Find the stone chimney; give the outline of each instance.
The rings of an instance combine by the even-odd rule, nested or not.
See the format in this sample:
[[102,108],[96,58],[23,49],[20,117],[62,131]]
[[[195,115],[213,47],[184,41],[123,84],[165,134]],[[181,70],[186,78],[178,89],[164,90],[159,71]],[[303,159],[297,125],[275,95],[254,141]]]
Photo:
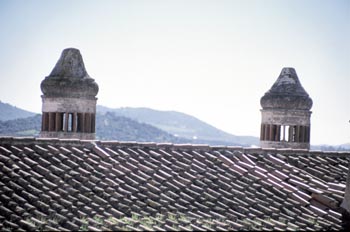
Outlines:
[[283,68],[278,78],[269,91],[267,91],[260,101],[262,108],[262,118],[260,140],[260,144],[262,148],[287,148],[310,149],[310,123],[312,100],[302,86],[299,80],[296,72],[294,68]]
[[345,192],[343,200],[340,206],[343,210],[342,211],[342,224],[344,231],[349,231],[350,229],[350,163],[349,161],[348,169]]
[[62,138],[95,139],[95,121],[98,86],[96,82],[89,76],[85,68],[83,60],[79,50],[74,48],[66,48],[62,53],[60,58],[56,64],[50,75],[46,77],[41,83],[42,97],[42,125],[40,137]]

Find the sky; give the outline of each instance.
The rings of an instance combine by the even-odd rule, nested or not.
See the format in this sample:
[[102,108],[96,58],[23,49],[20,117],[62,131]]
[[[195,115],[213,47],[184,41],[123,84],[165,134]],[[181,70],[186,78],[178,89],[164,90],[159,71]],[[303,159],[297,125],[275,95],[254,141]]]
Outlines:
[[41,96],[40,83],[53,69],[63,49],[73,47],[80,50],[88,73],[99,84],[98,104],[113,108],[126,107],[146,107],[158,110],[172,110],[189,114],[227,132],[237,135],[250,135],[260,137],[261,112],[260,99],[277,79],[283,67],[294,67],[304,88],[313,100],[311,123],[311,145],[324,144],[336,145],[350,142],[350,0],[177,0],[142,1],[124,0],[100,1],[78,0],[68,1],[0,0],[0,101],[37,113],[41,113]]

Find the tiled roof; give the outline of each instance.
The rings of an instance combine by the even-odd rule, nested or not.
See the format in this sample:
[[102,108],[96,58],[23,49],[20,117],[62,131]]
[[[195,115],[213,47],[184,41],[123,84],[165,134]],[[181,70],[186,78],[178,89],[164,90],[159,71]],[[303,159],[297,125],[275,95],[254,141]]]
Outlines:
[[264,230],[338,230],[342,228],[341,212],[339,206],[343,198],[348,167],[348,153],[323,152],[302,150],[284,150],[232,147],[212,147],[204,145],[186,145],[143,143],[128,143],[114,142],[25,138],[0,138],[0,230],[157,230],[245,230],[249,229]]

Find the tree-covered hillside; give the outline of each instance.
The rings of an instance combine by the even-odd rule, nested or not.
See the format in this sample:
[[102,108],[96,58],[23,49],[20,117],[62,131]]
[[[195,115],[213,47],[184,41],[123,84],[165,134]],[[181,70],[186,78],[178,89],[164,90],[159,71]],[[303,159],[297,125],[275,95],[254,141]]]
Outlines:
[[[150,125],[144,123],[140,123],[136,121],[126,117],[117,116],[113,113],[107,113],[103,115],[97,113],[96,124],[96,139],[103,140],[133,141],[142,142],[159,142],[182,143],[189,142],[188,140],[179,138]],[[11,136],[38,136],[40,131],[41,123],[41,115],[37,113],[37,115],[30,117],[4,121],[5,122],[0,121],[0,135]]]
[[142,123],[146,123],[169,133],[189,140],[193,143],[205,143],[213,145],[241,145],[246,146],[255,145],[259,145],[259,138],[252,136],[237,136],[218,129],[211,125],[193,116],[184,113],[173,111],[165,111],[155,110],[148,108],[134,108],[130,107],[116,108],[114,109],[98,105],[96,110],[100,113],[113,112],[118,116],[122,116],[130,118]]
[[17,136],[36,136],[39,134],[41,126],[41,116],[42,115],[38,114],[37,115],[29,117],[24,118],[20,118],[6,121],[0,121],[0,135]]
[[127,141],[150,142],[162,142],[181,143],[188,141],[184,139],[178,138],[155,127],[144,123],[140,123],[136,121],[126,117],[121,116],[117,116],[113,113],[109,112],[105,114],[97,114],[96,123],[96,135],[97,139],[102,140],[112,140]]
[[0,121],[4,121],[11,120],[15,119],[22,118],[30,117],[35,115],[35,113],[30,112],[16,107],[11,105],[7,103],[4,103],[0,101]]

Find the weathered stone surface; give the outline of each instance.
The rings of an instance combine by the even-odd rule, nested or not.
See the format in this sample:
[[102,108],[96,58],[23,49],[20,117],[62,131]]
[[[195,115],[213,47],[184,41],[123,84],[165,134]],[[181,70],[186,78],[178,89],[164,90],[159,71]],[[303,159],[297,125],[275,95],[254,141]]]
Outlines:
[[302,86],[294,68],[283,68],[278,78],[269,91],[267,91],[260,101],[262,108],[261,112],[262,116],[260,140],[260,146],[263,148],[286,148],[309,149],[310,145],[310,117],[312,112],[310,110],[313,104],[312,100]]
[[41,82],[41,88],[43,93],[42,98],[42,127],[40,137],[82,139],[87,139],[91,140],[95,138],[95,121],[98,86],[96,82],[89,76],[85,68],[82,57],[78,49],[72,48],[66,48],[62,53],[60,58],[51,73]]
[[96,113],[96,106],[97,100],[95,99],[85,99],[58,97],[54,97],[56,98],[43,98],[42,111],[45,112],[83,112]]
[[312,106],[312,100],[302,86],[299,80],[296,72],[294,68],[283,68],[278,78],[269,91],[262,97],[260,102],[263,109],[272,108],[291,109],[310,110]]
[[62,53],[60,58],[56,64],[50,75],[43,80],[41,84],[41,89],[44,95],[50,97],[76,97],[95,98],[98,92],[98,86],[96,82],[89,76],[85,68],[83,60],[79,50],[74,48],[66,48]]
[[[347,211],[347,216],[349,217],[350,215],[350,165],[349,163],[348,169],[346,182],[346,186],[344,198],[341,204],[341,207]],[[350,222],[348,222],[349,223],[350,225]],[[350,219],[350,218],[347,218],[349,219]]]
[[264,109],[266,110],[261,110],[262,112],[262,123],[267,124],[273,124],[277,122],[282,125],[305,125],[309,126],[310,124],[310,117],[311,113],[310,111],[302,110],[271,109]]
[[260,146],[263,148],[272,148],[281,149],[285,148],[296,149],[310,149],[310,144],[308,143],[295,142],[281,141],[260,141]]
[[70,48],[64,50],[63,51],[60,58],[56,64],[50,75],[51,76],[56,76],[64,78],[83,78],[87,76],[88,76],[83,62],[82,57],[78,49]]

